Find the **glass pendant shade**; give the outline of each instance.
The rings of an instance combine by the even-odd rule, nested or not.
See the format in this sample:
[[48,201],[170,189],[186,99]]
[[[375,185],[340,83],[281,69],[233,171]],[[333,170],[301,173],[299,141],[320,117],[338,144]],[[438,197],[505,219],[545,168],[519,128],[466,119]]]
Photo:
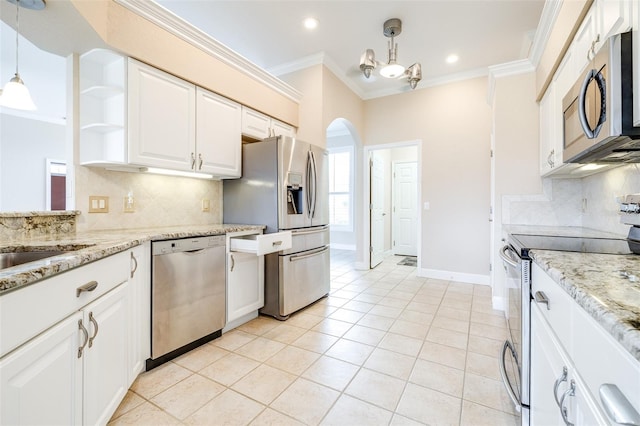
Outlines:
[[380,73],[383,77],[390,78],[395,78],[400,76],[404,73],[405,69],[402,65],[392,62],[383,67],[380,71]]
[[20,78],[17,73],[4,87],[0,99],[0,106],[16,109],[33,111],[37,109],[32,99],[28,89]]

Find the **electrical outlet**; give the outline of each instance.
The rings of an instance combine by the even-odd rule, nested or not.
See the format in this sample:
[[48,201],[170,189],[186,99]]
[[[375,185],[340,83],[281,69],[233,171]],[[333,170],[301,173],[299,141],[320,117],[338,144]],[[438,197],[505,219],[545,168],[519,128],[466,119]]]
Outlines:
[[125,196],[124,198],[124,202],[123,211],[126,213],[131,213],[135,212],[135,201],[133,197],[134,196]]
[[89,196],[89,213],[109,213],[109,196]]
[[202,199],[202,212],[210,212],[210,200],[208,199]]

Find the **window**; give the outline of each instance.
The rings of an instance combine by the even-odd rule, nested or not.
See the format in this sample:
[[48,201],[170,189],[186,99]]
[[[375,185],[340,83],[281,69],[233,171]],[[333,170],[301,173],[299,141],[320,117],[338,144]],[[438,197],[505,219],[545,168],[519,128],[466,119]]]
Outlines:
[[353,231],[353,181],[352,177],[353,151],[353,147],[330,148],[329,159],[329,195],[330,223],[334,231]]

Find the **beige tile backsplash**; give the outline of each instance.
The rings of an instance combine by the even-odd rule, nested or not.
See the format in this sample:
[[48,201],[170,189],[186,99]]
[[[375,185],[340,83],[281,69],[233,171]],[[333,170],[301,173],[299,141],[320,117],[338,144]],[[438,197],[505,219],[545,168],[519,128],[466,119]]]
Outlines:
[[[200,225],[222,223],[222,182],[220,181],[139,173],[119,172],[81,166],[77,166],[75,171],[76,175],[76,208],[82,212],[77,221],[77,231],[140,228],[162,226],[187,225]],[[89,213],[89,197],[93,195],[109,197],[109,213]],[[131,190],[133,194],[136,210],[132,213],[124,213],[124,199]],[[210,212],[202,212],[202,199],[210,199]]]

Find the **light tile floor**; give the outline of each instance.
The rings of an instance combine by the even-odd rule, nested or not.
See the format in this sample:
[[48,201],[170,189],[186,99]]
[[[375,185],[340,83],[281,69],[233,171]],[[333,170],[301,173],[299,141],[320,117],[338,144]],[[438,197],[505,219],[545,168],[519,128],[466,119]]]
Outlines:
[[396,265],[403,258],[392,256],[370,272],[354,270],[354,252],[331,250],[331,295],[297,313],[285,322],[262,316],[175,360],[139,376],[111,420],[112,425],[151,425],[174,424],[197,425],[418,425],[517,425],[517,418],[499,377],[498,354],[507,332],[502,312],[492,310],[490,288],[483,286],[416,277],[416,267]]

